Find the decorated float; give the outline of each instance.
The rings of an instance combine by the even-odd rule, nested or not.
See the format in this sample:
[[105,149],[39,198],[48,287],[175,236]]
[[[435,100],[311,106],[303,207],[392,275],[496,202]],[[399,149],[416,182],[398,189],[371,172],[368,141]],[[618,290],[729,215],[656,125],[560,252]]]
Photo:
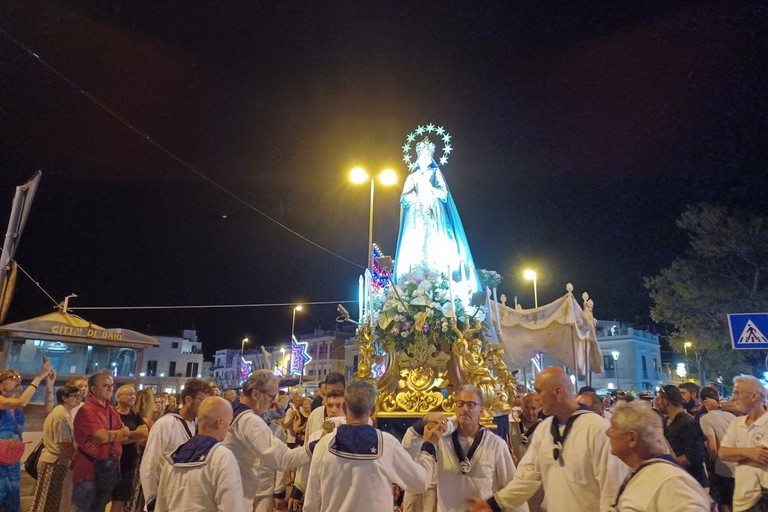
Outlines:
[[[394,262],[373,245],[368,268],[360,281],[360,309],[357,332],[359,355],[355,379],[374,382],[378,389],[378,422],[408,421],[432,411],[453,412],[455,391],[463,384],[472,384],[482,392],[484,403],[481,423],[491,425],[495,417],[506,418],[516,395],[516,379],[510,371],[523,367],[530,358],[545,350],[578,375],[589,376],[591,370],[601,372],[602,358],[597,345],[590,301],[584,296],[584,310],[574,298],[569,283],[565,296],[550,304],[529,310],[507,307],[504,298],[497,300],[497,290],[502,278],[497,272],[477,269],[460,218],[441,168],[447,164],[452,151],[451,136],[444,128],[430,123],[419,127],[408,135],[403,146],[403,161],[410,170],[401,195],[400,228]],[[340,307],[341,320],[350,320],[347,311]]]

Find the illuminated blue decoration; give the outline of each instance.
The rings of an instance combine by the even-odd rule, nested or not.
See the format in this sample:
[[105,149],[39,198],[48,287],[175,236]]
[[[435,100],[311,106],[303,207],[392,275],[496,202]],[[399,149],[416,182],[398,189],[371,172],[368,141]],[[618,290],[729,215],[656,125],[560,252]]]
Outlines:
[[383,271],[378,262],[378,259],[383,256],[381,249],[375,244],[373,244],[372,249],[373,260],[372,271],[372,285],[375,293],[386,286],[390,280],[389,274]]
[[[429,138],[430,133],[440,137],[443,143],[441,164],[446,164],[449,153],[454,149],[450,146],[451,137],[442,126],[436,127],[431,123],[426,126],[420,126],[407,137],[404,152],[404,161],[409,164],[410,173],[405,182],[401,198],[400,230],[395,258],[394,282],[399,283],[402,277],[414,270],[423,266],[445,275],[450,272],[452,292],[465,306],[470,304],[471,295],[482,289],[462,223],[444,177],[434,158],[436,146]],[[425,137],[415,144],[416,162],[411,164],[410,148],[416,137],[426,133]]]
[[312,359],[308,352],[308,342],[299,342],[294,335],[291,341],[291,350],[290,375],[303,375],[305,365],[310,362]]
[[248,378],[255,368],[253,362],[241,357],[238,366],[238,370],[241,387]]

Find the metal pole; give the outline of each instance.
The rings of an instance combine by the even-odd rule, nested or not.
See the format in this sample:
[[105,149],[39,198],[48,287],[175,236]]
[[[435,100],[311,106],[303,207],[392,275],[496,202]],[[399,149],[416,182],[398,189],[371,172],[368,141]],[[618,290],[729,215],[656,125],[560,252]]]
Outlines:
[[[367,267],[371,275],[371,282],[372,280],[373,261],[372,240],[373,225],[374,199],[374,189],[375,179],[371,178],[371,185],[370,197],[369,218],[368,247],[368,258]],[[373,323],[372,298],[372,281],[370,284],[369,282],[368,297],[369,304],[368,305],[368,322],[371,326]]]
[[537,276],[534,276],[533,282],[534,290],[534,303],[536,310],[538,307],[537,288]]

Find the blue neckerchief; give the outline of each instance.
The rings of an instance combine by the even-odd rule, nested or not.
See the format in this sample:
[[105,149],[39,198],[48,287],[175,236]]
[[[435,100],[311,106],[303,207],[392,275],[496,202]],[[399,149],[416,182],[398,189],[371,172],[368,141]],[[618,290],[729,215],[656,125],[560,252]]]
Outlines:
[[381,434],[375,427],[368,425],[339,425],[336,430],[336,434],[329,447],[329,451],[338,456],[345,458],[361,458],[370,459],[380,457],[382,445]]
[[204,461],[210,451],[220,441],[210,436],[199,434],[193,437],[188,441],[177,448],[170,457],[175,464],[184,463],[199,462]]
[[238,400],[240,399],[235,399],[232,403],[233,413],[233,417],[236,417],[241,413],[248,410],[252,410],[247,406],[243,404]]

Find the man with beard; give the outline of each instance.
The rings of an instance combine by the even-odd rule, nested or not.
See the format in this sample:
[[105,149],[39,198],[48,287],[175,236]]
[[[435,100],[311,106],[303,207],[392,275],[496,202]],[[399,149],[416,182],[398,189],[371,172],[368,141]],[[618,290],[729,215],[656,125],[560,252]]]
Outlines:
[[683,405],[684,401],[680,389],[673,385],[664,385],[659,391],[657,402],[660,411],[667,419],[667,424],[664,430],[665,436],[671,447],[678,462],[702,487],[707,488],[709,484],[704,465],[706,455],[705,438],[700,426],[696,420],[684,410]]
[[139,470],[143,494],[149,511],[154,510],[155,502],[160,474],[160,464],[162,457],[193,437],[196,430],[196,418],[200,404],[210,393],[208,383],[202,380],[193,378],[186,381],[181,394],[182,405],[178,412],[165,414],[154,424],[149,434]]
[[703,405],[700,400],[700,387],[696,384],[692,382],[685,382],[677,386],[680,390],[683,401],[683,408],[699,423],[702,416],[707,413],[707,409]]
[[472,504],[471,512],[486,512],[508,510],[521,505],[533,496],[539,488],[543,487],[549,511],[590,512],[609,510],[628,469],[619,459],[611,455],[609,439],[604,435],[609,425],[608,421],[591,411],[582,408],[576,401],[570,379],[563,369],[549,366],[537,375],[534,386],[544,414],[549,415],[535,430],[526,453],[518,466],[515,476],[504,488],[497,492],[489,500],[475,496],[467,499]]

